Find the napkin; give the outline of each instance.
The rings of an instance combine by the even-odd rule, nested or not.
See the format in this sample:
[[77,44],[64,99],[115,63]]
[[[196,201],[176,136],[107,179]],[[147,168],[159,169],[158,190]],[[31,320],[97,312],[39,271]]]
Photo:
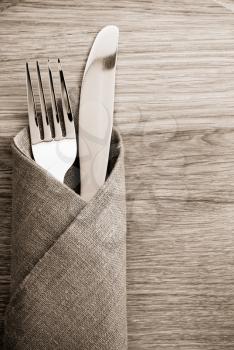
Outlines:
[[12,244],[12,269],[11,298],[6,312],[4,345],[6,349],[29,350],[74,349],[121,350],[127,349],[126,298],[126,221],[123,146],[119,132],[113,128],[109,158],[108,175],[104,184],[89,202],[84,201],[73,189],[77,186],[77,169],[73,167],[65,184],[60,183],[35,163],[32,158],[28,129],[23,129],[14,139],[12,148],[14,161],[13,170]]

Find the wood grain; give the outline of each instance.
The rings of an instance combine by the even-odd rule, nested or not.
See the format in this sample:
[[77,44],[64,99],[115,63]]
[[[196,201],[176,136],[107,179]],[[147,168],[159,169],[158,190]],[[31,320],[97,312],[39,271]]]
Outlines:
[[27,122],[27,110],[25,94],[25,60],[46,62],[47,58],[61,57],[69,87],[79,87],[87,55],[96,33],[106,24],[117,24],[120,29],[120,41],[116,89],[115,122],[121,130],[125,143],[128,222],[127,252],[128,308],[129,350],[155,349],[160,350],[182,349],[187,350],[226,350],[234,347],[234,179],[234,3],[230,0],[209,0],[193,2],[189,0],[136,0],[111,1],[47,0],[5,0],[0,2],[0,163],[0,309],[1,335],[3,328],[4,312],[9,296],[10,233],[11,201],[11,139]]

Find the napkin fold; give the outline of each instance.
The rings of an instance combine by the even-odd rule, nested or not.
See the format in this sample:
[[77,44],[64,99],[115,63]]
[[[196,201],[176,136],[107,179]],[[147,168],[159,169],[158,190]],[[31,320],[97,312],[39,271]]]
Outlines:
[[72,189],[77,186],[76,169],[71,169],[67,184],[60,183],[35,163],[32,159],[28,129],[24,129],[15,137],[12,148],[14,161],[13,174],[12,240],[12,273],[11,298],[6,311],[4,349],[33,350],[41,349],[82,350],[123,350],[127,349],[126,298],[126,223],[123,145],[118,131],[113,128],[109,159],[107,180],[88,204]]

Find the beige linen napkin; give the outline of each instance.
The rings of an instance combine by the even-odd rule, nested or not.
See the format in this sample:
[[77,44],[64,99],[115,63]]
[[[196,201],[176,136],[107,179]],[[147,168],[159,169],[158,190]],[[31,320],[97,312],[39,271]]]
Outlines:
[[125,190],[123,156],[123,146],[118,132],[114,129],[112,137],[109,164],[109,175],[104,185],[88,204],[72,189],[76,184],[75,167],[71,172],[67,184],[61,184],[42,169],[32,160],[30,149],[28,130],[24,129],[14,138],[13,149],[14,166],[13,173],[12,254],[12,281],[11,298],[6,312],[5,333],[5,349],[30,350],[72,349],[123,350],[127,348],[126,303],[126,248],[125,235],[126,231]]

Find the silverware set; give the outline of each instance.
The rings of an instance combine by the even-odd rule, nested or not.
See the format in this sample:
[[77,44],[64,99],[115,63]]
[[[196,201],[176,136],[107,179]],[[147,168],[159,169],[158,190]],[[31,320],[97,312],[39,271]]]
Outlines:
[[[35,90],[32,86],[31,70],[26,62],[26,74],[29,124],[32,152],[35,162],[60,182],[64,182],[65,175],[74,162],[77,156],[79,157],[81,186],[80,195],[87,201],[91,199],[105,182],[107,169],[113,120],[115,81],[116,62],[118,43],[118,28],[114,26],[107,26],[98,33],[90,52],[87,62],[81,87],[78,134],[76,135],[71,105],[60,60],[58,58],[56,73],[52,70],[49,60],[47,70],[47,82],[49,82],[50,98],[49,96],[51,109],[47,109],[46,102],[49,98],[45,94],[41,74],[41,70],[38,62],[34,65],[36,72],[40,106],[38,110],[35,101]],[[56,96],[54,84],[55,73],[59,77],[60,95]],[[77,143],[79,143],[79,156],[77,152]],[[59,107],[60,100],[62,108]]]

